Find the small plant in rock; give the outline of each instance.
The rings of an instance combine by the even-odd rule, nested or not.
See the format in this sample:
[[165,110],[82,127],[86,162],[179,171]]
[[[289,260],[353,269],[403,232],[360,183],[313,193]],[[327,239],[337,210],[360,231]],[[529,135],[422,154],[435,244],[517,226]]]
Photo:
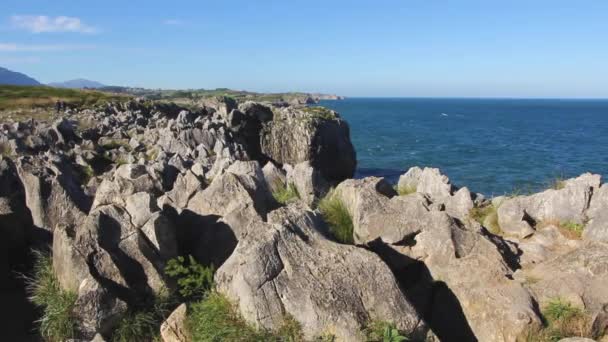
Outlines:
[[411,194],[416,193],[418,187],[410,185],[403,186],[395,185],[394,189],[398,194],[400,196],[405,196]]
[[161,324],[169,315],[176,302],[172,297],[166,294],[160,294],[154,301],[152,305],[136,311],[128,312],[122,319],[112,335],[112,340],[118,342],[142,342],[158,340],[158,336]]
[[566,182],[564,178],[560,176],[561,177],[556,177],[550,184],[550,188],[556,190],[560,190],[566,187]]
[[563,234],[565,229],[566,233],[565,236],[576,239],[580,239],[582,235],[584,229],[584,225],[582,224],[577,223],[573,222],[566,222],[560,224],[560,230],[561,230]]
[[301,324],[297,321],[290,315],[288,314],[284,316],[282,325],[277,332],[277,334],[281,342],[300,342],[304,341]]
[[340,198],[336,196],[335,191],[331,190],[320,202],[319,200],[318,208],[329,227],[330,231],[336,239],[338,241],[345,244],[354,244],[353,233],[353,224],[351,216],[346,207]]
[[72,311],[77,298],[76,294],[62,289],[54,273],[52,265],[52,260],[50,256],[38,251],[34,251],[35,263],[32,277],[26,277],[27,289],[30,295],[30,300],[36,305],[42,308],[42,316],[38,321],[41,336],[49,341],[63,341],[75,337],[76,319]]
[[591,337],[586,316],[582,310],[574,306],[570,303],[559,298],[556,298],[549,302],[542,312],[549,325],[547,329],[544,333],[549,341],[557,341],[566,337]]
[[287,204],[300,198],[298,191],[294,184],[292,183],[285,184],[279,181],[275,184],[274,189],[275,189],[272,193],[275,200],[282,205]]
[[397,342],[410,341],[404,334],[398,330],[393,323],[384,321],[375,320],[369,323],[368,325],[363,331],[366,337],[366,340],[370,342]]
[[213,279],[214,269],[213,265],[206,267],[198,263],[191,255],[187,259],[180,255],[179,257],[169,260],[165,268],[165,273],[176,280],[179,288],[179,292],[182,297],[189,300],[201,298],[213,285]]
[[499,235],[502,232],[498,221],[497,207],[492,204],[481,207],[475,207],[470,210],[469,215],[470,218],[476,221],[486,228],[487,230],[493,234]]

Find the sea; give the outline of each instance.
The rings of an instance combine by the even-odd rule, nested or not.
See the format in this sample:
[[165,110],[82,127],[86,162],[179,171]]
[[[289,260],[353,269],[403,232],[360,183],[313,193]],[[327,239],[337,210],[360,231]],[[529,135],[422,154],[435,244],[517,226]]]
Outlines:
[[608,180],[608,100],[536,99],[385,98],[348,98],[340,101],[321,101],[320,105],[336,110],[349,124],[351,139],[356,149],[358,164],[356,177],[380,176],[394,182],[412,166],[437,167],[458,187],[467,186],[469,190],[491,196],[538,191],[548,187],[557,180],[573,177],[585,172],[599,173]]

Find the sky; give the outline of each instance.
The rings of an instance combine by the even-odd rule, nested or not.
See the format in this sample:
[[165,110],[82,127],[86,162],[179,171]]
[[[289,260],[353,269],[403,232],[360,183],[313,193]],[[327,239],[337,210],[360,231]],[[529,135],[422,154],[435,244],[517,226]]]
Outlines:
[[276,0],[161,1],[3,0],[0,9],[0,66],[25,73],[44,83],[84,77],[110,85],[125,85],[152,88],[227,88],[266,92],[299,91],[334,93],[347,96],[418,97],[543,97],[608,98],[608,0],[500,0],[324,0]]

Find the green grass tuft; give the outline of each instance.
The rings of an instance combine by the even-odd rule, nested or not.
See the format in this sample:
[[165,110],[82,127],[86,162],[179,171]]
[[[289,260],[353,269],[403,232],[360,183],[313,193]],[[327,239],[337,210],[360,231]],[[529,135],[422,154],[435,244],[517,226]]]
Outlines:
[[26,278],[27,288],[30,295],[30,300],[36,305],[42,308],[42,316],[38,321],[41,336],[50,341],[63,341],[69,339],[74,338],[76,327],[76,319],[72,311],[77,298],[77,294],[62,290],[54,273],[52,265],[52,260],[50,256],[38,251],[34,251],[36,260],[32,277]]
[[330,231],[336,239],[338,241],[345,244],[354,244],[353,233],[353,224],[351,216],[346,207],[340,198],[336,196],[334,191],[330,191],[318,204],[318,208],[329,227]]
[[119,342],[143,342],[160,340],[159,334],[161,325],[171,312],[171,308],[175,306],[176,302],[174,298],[167,294],[161,294],[154,300],[153,304],[143,309],[128,312],[122,319],[117,327],[113,332],[112,341]]
[[497,212],[498,208],[492,204],[482,207],[475,207],[471,209],[469,213],[469,217],[479,223],[487,229],[493,234],[499,235],[502,231],[498,222],[498,217]]
[[573,222],[566,222],[560,224],[560,228],[567,231],[569,233],[565,235],[567,235],[572,238],[576,239],[580,239],[582,236],[583,231],[585,226],[582,224],[577,223]]
[[275,190],[272,193],[275,200],[282,205],[290,203],[300,198],[300,196],[297,189],[293,183],[285,184],[279,181],[274,187]]
[[417,189],[417,187],[415,186],[401,186],[395,185],[394,188],[396,192],[397,192],[399,196],[405,196],[411,194],[416,193]]
[[548,323],[548,327],[539,332],[537,338],[538,341],[558,341],[567,337],[592,337],[588,322],[588,318],[582,310],[565,301],[560,298],[556,298],[549,302],[546,307],[541,311]]

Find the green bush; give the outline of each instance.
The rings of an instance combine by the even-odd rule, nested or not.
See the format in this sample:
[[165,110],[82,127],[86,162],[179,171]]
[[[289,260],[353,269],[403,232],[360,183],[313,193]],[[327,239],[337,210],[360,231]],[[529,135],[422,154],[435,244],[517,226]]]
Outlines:
[[187,260],[182,256],[169,260],[165,268],[165,273],[176,280],[179,288],[179,293],[184,299],[191,300],[200,298],[213,286],[213,279],[214,269],[213,265],[206,267],[200,264],[190,255]]
[[52,260],[50,256],[39,251],[35,251],[35,261],[33,276],[26,278],[27,288],[30,295],[30,300],[36,305],[42,308],[42,316],[38,321],[41,336],[50,341],[63,341],[74,337],[76,328],[76,319],[72,311],[77,298],[76,294],[63,290],[60,285],[54,273],[52,265]]
[[123,317],[118,326],[113,333],[112,340],[118,342],[142,342],[158,340],[159,338],[160,327],[162,323],[171,314],[171,310],[175,305],[176,301],[169,295],[162,294],[154,300],[153,304],[146,308],[136,311],[130,311]]
[[299,194],[296,187],[293,183],[285,184],[279,181],[274,187],[276,189],[271,193],[276,201],[281,204],[284,205],[289,203],[300,198]]
[[331,191],[318,203],[318,208],[329,227],[331,232],[338,242],[349,244],[354,244],[353,233],[353,225],[351,216],[346,207],[339,197],[335,195],[335,191]]
[[376,320],[369,323],[368,325],[363,331],[366,337],[366,340],[370,342],[401,342],[410,340],[405,336],[396,328],[394,324],[390,322]]

